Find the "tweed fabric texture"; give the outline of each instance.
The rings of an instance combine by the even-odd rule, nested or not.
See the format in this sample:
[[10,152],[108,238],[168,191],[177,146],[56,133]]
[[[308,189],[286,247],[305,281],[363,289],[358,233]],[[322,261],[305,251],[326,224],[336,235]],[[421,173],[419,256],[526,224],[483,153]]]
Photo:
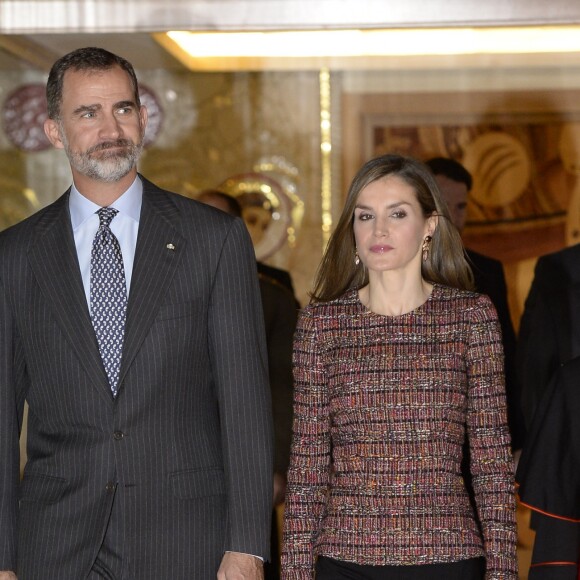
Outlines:
[[[368,565],[408,565],[458,561],[483,555],[487,562],[486,579],[517,579],[515,507],[513,469],[507,424],[501,336],[495,309],[487,296],[435,284],[430,298],[419,308],[397,317],[376,315],[362,305],[355,289],[332,302],[309,305],[300,316],[294,344],[295,414],[291,461],[288,478],[282,566],[285,580],[313,578],[314,560],[317,555]],[[473,483],[482,532],[478,527],[461,474],[462,445],[467,432],[471,446]]]
[[90,270],[90,288],[91,316],[100,352],[113,395],[117,394],[125,327],[127,304],[127,295],[123,261],[119,242],[111,230],[109,225],[119,211],[110,207],[104,207],[97,211],[100,220],[100,224],[94,239],[91,255]]

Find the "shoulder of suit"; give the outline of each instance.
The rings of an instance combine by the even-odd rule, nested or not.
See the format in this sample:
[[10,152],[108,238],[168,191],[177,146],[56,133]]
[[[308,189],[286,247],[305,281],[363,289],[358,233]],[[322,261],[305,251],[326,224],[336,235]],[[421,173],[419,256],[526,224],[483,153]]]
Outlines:
[[469,259],[475,262],[488,264],[489,265],[502,266],[502,262],[497,259],[466,248],[466,253]]
[[562,290],[570,283],[576,283],[580,282],[580,244],[564,248],[564,249],[541,256],[536,263],[534,275],[534,284],[557,290],[556,286],[562,286]]
[[0,245],[5,247],[11,243],[15,244],[21,248],[28,247],[33,240],[33,233],[38,232],[41,236],[43,231],[47,231],[56,224],[63,211],[68,211],[66,206],[70,189],[65,193],[52,203],[38,210],[30,216],[0,232]]
[[260,283],[273,289],[279,293],[283,293],[294,299],[292,293],[287,286],[283,284],[278,280],[262,272],[258,272],[258,276]]
[[181,194],[160,188],[150,181],[140,175],[143,182],[143,194],[145,199],[154,206],[162,209],[172,206],[179,212],[181,217],[195,219],[209,226],[214,227],[219,224],[226,224],[231,225],[236,218],[218,209]]
[[264,262],[258,261],[257,264],[258,272],[276,280],[288,288],[292,292],[293,288],[292,279],[290,273],[286,270],[265,264]]
[[542,255],[538,259],[538,263],[563,262],[567,262],[572,261],[577,264],[580,259],[580,243],[575,245],[563,248],[557,251]]

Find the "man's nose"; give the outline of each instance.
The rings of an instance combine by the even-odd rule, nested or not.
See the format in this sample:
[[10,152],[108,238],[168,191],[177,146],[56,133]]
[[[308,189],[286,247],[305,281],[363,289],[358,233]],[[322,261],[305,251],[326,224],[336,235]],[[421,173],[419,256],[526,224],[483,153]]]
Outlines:
[[105,137],[114,138],[118,138],[122,133],[121,125],[114,115],[105,115],[102,119],[100,128],[100,132],[101,136]]

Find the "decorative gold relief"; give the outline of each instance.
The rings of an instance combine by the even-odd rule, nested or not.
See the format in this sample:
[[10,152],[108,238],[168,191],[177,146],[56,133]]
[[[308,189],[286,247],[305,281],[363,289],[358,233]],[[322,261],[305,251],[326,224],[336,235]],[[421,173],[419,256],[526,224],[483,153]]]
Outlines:
[[297,233],[300,227],[304,210],[304,205],[297,192],[298,170],[281,156],[261,158],[253,167],[254,171],[231,176],[218,186],[219,189],[237,198],[242,208],[242,215],[250,233],[258,260],[264,260],[271,256],[287,244],[291,247],[295,245]]

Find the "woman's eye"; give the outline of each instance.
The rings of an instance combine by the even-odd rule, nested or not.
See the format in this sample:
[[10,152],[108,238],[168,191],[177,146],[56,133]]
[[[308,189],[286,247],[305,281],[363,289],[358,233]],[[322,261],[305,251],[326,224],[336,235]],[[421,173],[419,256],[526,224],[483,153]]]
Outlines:
[[360,213],[358,217],[358,219],[362,221],[366,221],[372,218],[372,214],[366,213]]
[[407,215],[405,211],[401,210],[397,210],[399,211],[394,212],[391,214],[393,218],[400,219],[404,218]]

